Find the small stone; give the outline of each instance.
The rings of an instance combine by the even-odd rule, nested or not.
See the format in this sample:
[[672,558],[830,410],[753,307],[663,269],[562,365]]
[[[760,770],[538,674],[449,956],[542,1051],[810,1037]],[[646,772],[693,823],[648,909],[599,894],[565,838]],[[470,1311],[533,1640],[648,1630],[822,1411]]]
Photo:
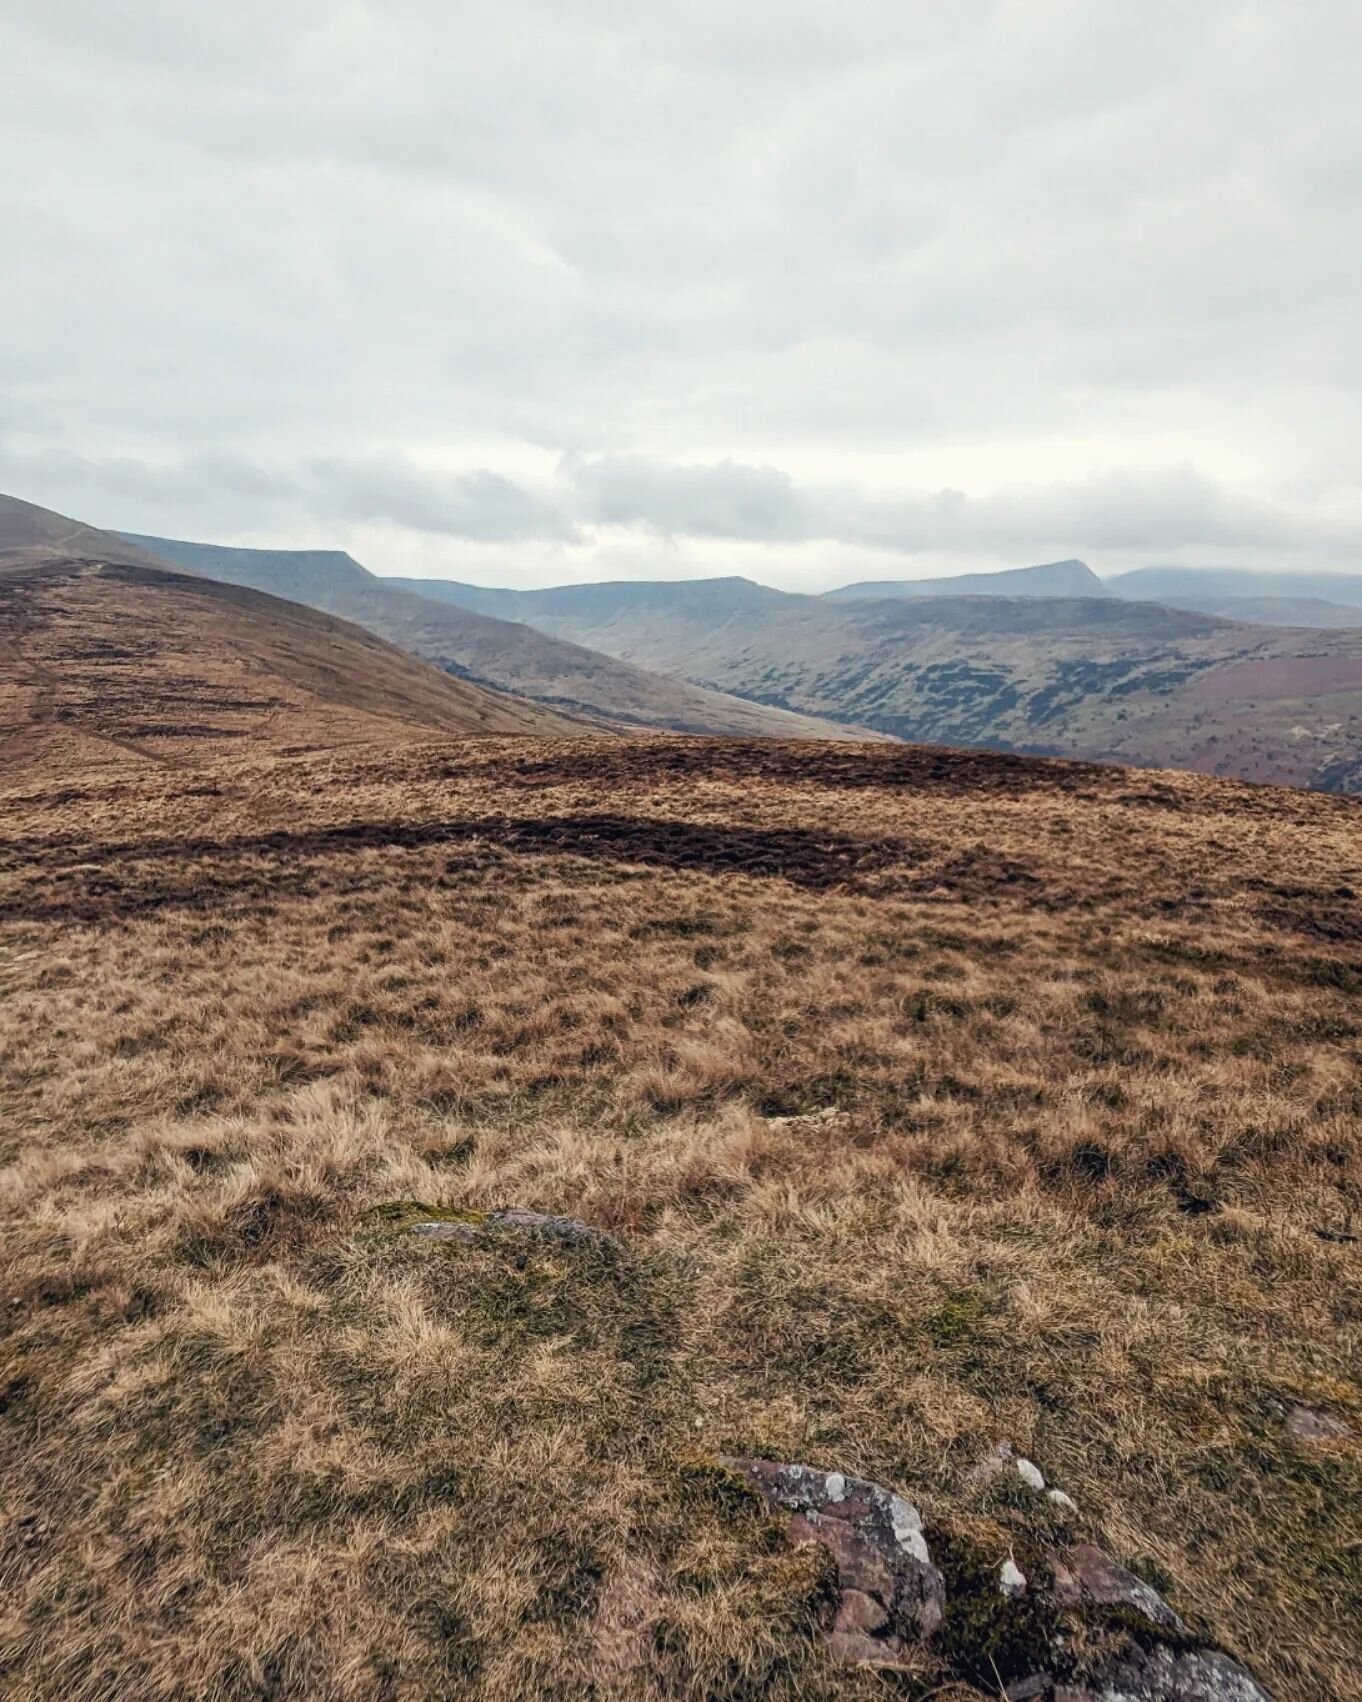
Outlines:
[[1052,1488],[1047,1491],[1047,1497],[1054,1505],[1071,1514],[1077,1515],[1078,1509],[1073,1499],[1063,1490],[1056,1488]]
[[999,1575],[1000,1591],[1006,1596],[1014,1598],[1023,1595],[1026,1591],[1028,1581],[1012,1558],[1008,1557],[1002,1564]]
[[1030,1460],[1023,1457],[1018,1457],[1015,1463],[1018,1474],[1029,1487],[1038,1493],[1045,1490],[1045,1481],[1041,1472]]
[[1316,1443],[1346,1439],[1350,1434],[1346,1425],[1332,1416],[1301,1405],[1295,1405],[1286,1414],[1285,1427],[1288,1434],[1297,1441]]
[[1015,1462],[1015,1455],[1011,1444],[1006,1441],[1000,1441],[990,1451],[968,1474],[966,1481],[972,1484],[983,1484],[993,1480]]
[[1008,1702],[1037,1702],[1041,1699],[1051,1697],[1054,1680],[1050,1672],[1042,1672],[1014,1681],[1007,1686],[1004,1694]]

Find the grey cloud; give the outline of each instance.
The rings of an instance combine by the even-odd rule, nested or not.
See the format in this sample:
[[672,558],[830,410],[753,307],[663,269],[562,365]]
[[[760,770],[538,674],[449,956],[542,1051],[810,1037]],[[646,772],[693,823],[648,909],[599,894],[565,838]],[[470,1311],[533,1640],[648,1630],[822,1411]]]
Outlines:
[[907,555],[983,549],[1014,556],[1040,543],[1072,552],[1121,552],[1196,547],[1293,549],[1303,544],[1346,549],[1362,548],[1362,511],[1353,524],[1331,522],[1306,507],[1271,504],[1223,488],[1187,465],[1141,474],[1106,474],[1057,485],[1009,487],[982,497],[949,488],[929,493],[884,493],[851,486],[802,486],[776,468],[738,465],[678,466],[633,457],[566,463],[563,470],[584,503],[583,518],[605,525],[644,525],[665,536],[713,537],[775,544],[832,541]]
[[772,467],[745,466],[729,462],[711,466],[678,466],[634,456],[567,462],[562,469],[583,505],[584,517],[602,525],[644,525],[664,534],[767,541],[791,541],[811,536],[801,496],[788,474]]
[[230,531],[315,528],[320,541],[337,541],[349,526],[378,526],[468,545],[592,546],[623,532],[651,536],[666,545],[685,540],[768,548],[778,569],[781,550],[822,543],[902,559],[911,573],[913,556],[992,556],[1013,562],[1033,556],[1078,554],[1120,561],[1181,550],[1353,559],[1362,549],[1362,500],[1332,511],[1307,497],[1273,503],[1219,484],[1187,464],[1138,473],[1112,472],[1050,485],[1011,485],[979,495],[956,489],[886,491],[849,483],[800,482],[779,467],[738,463],[682,464],[644,456],[564,457],[553,477],[531,482],[486,469],[439,471],[402,457],[314,458],[285,469],[237,455],[197,455],[158,465],[130,457],[95,459],[17,451],[0,443],[0,480],[50,502],[54,489],[73,492],[81,515],[131,529],[150,526],[157,515],[189,507]]
[[[1325,517],[1362,476],[1358,64],[1362,13],[1351,0],[1212,0],[910,6],[898,0],[764,0],[740,9],[716,0],[587,0],[569,9],[511,0],[489,12],[419,0],[203,8],[157,0],[93,9],[74,0],[12,0],[0,13],[0,62],[23,67],[0,112],[6,266],[0,273],[0,390],[24,452],[46,457],[58,503],[75,508],[90,464],[177,469],[145,488],[145,524],[191,532],[234,512],[204,469],[255,466],[266,486],[237,527],[389,524],[423,537],[573,540],[573,526],[773,543],[846,535],[897,550],[948,530],[979,550],[1030,525],[1095,525],[1074,547],[1141,547],[1137,495],[1087,490],[1089,464],[1158,486],[1145,512],[1154,549],[1165,511],[1185,536],[1295,526],[1316,553],[1343,547]],[[960,464],[928,477],[972,492],[964,505],[835,490],[848,457],[937,454]],[[1193,463],[1214,495],[1146,469]],[[526,445],[543,451],[539,481],[520,476]],[[551,476],[565,452],[582,462],[573,478]]]
[[525,539],[573,541],[578,529],[558,507],[512,480],[485,468],[447,476],[435,475],[393,458],[364,461],[324,460],[309,463],[303,477],[323,512],[342,519],[383,522],[471,541],[513,541]]

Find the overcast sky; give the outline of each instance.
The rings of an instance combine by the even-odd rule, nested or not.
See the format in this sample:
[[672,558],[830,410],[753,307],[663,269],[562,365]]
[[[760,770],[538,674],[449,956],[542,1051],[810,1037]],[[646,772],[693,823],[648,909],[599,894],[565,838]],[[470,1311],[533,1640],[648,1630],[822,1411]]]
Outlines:
[[1081,555],[1100,570],[1165,561],[1362,568],[1362,5],[1352,0],[579,0],[372,0],[0,0],[0,488],[106,526],[238,543],[347,547],[373,569],[514,584],[738,572],[793,589]]

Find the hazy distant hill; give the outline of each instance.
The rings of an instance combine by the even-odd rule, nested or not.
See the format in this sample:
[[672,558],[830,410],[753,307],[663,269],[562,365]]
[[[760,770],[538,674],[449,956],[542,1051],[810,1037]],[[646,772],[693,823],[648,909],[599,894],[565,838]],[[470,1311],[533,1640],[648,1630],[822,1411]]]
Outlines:
[[403,589],[400,583],[374,575],[344,552],[243,549],[137,535],[129,541],[191,570],[288,597],[352,621],[442,668],[531,700],[611,723],[703,733],[795,737],[863,736],[860,731],[649,672],[598,649],[559,640],[518,617],[510,620]]
[[1103,581],[1082,560],[1068,560],[1007,570],[922,579],[854,583],[825,593],[830,600],[859,600],[894,597],[914,598],[952,595],[1019,597],[1105,597],[1108,593]]
[[1362,574],[1280,571],[1227,568],[1192,568],[1172,566],[1151,566],[1112,576],[1104,582],[1111,595],[1147,601],[1176,601],[1181,604],[1228,599],[1318,599],[1331,604],[1362,604]]
[[[680,583],[627,582],[496,593],[499,606],[559,637],[757,700],[864,724],[904,738],[1185,767],[1214,773],[1346,789],[1362,785],[1362,632],[1304,632],[1246,625],[1218,616],[1117,597],[1054,598],[983,595],[862,599],[800,596],[728,578]],[[462,600],[475,588],[430,582],[426,594]]]
[[1246,623],[1277,627],[1313,628],[1331,630],[1362,627],[1362,603],[1331,602],[1321,598],[1305,596],[1204,595],[1170,596],[1160,599],[1166,606],[1194,610]]

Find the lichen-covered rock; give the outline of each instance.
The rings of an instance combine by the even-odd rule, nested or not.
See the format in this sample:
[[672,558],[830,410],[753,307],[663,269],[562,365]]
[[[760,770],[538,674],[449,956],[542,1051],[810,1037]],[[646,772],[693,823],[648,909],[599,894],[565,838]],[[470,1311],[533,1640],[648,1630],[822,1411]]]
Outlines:
[[1076,1685],[1058,1685],[1053,1688],[1053,1702],[1272,1702],[1268,1695],[1244,1668],[1224,1654],[1206,1650],[1180,1650],[1159,1645],[1146,1649],[1135,1649],[1120,1658],[1102,1677]]
[[428,1239],[446,1241],[456,1241],[471,1244],[483,1238],[484,1228],[481,1224],[452,1219],[448,1219],[420,1221],[406,1226],[409,1233]]
[[901,1664],[912,1647],[940,1627],[944,1605],[944,1581],[931,1561],[918,1510],[884,1487],[850,1475],[761,1459],[729,1458],[722,1463],[741,1474],[775,1508],[785,1515],[787,1536],[792,1543],[816,1541],[830,1553],[837,1564],[839,1592],[835,1618],[827,1639],[830,1652],[841,1661],[890,1666]]
[[413,1222],[406,1226],[410,1233],[437,1240],[453,1240],[470,1243],[484,1239],[490,1231],[512,1231],[535,1237],[570,1243],[590,1243],[612,1247],[617,1244],[603,1231],[571,1217],[542,1213],[518,1207],[504,1207],[482,1212],[468,1212]]
[[1248,1671],[1223,1652],[1201,1646],[1159,1592],[1091,1542],[1064,1542],[1054,1515],[1056,1505],[1071,1513],[1070,1501],[1046,1502],[1042,1474],[1003,1443],[973,1475],[975,1484],[1018,1478],[1027,1490],[989,1514],[960,1511],[934,1521],[928,1532],[914,1505],[877,1484],[838,1472],[756,1458],[724,1458],[721,1463],[781,1514],[791,1543],[817,1542],[836,1564],[835,1616],[827,1636],[828,1649],[838,1661],[940,1673],[1011,1702],[1271,1702]]
[[1054,1592],[1057,1600],[1067,1606],[1082,1607],[1090,1605],[1136,1615],[1158,1629],[1186,1637],[1188,1628],[1152,1587],[1118,1564],[1094,1544],[1083,1543],[1051,1556]]

